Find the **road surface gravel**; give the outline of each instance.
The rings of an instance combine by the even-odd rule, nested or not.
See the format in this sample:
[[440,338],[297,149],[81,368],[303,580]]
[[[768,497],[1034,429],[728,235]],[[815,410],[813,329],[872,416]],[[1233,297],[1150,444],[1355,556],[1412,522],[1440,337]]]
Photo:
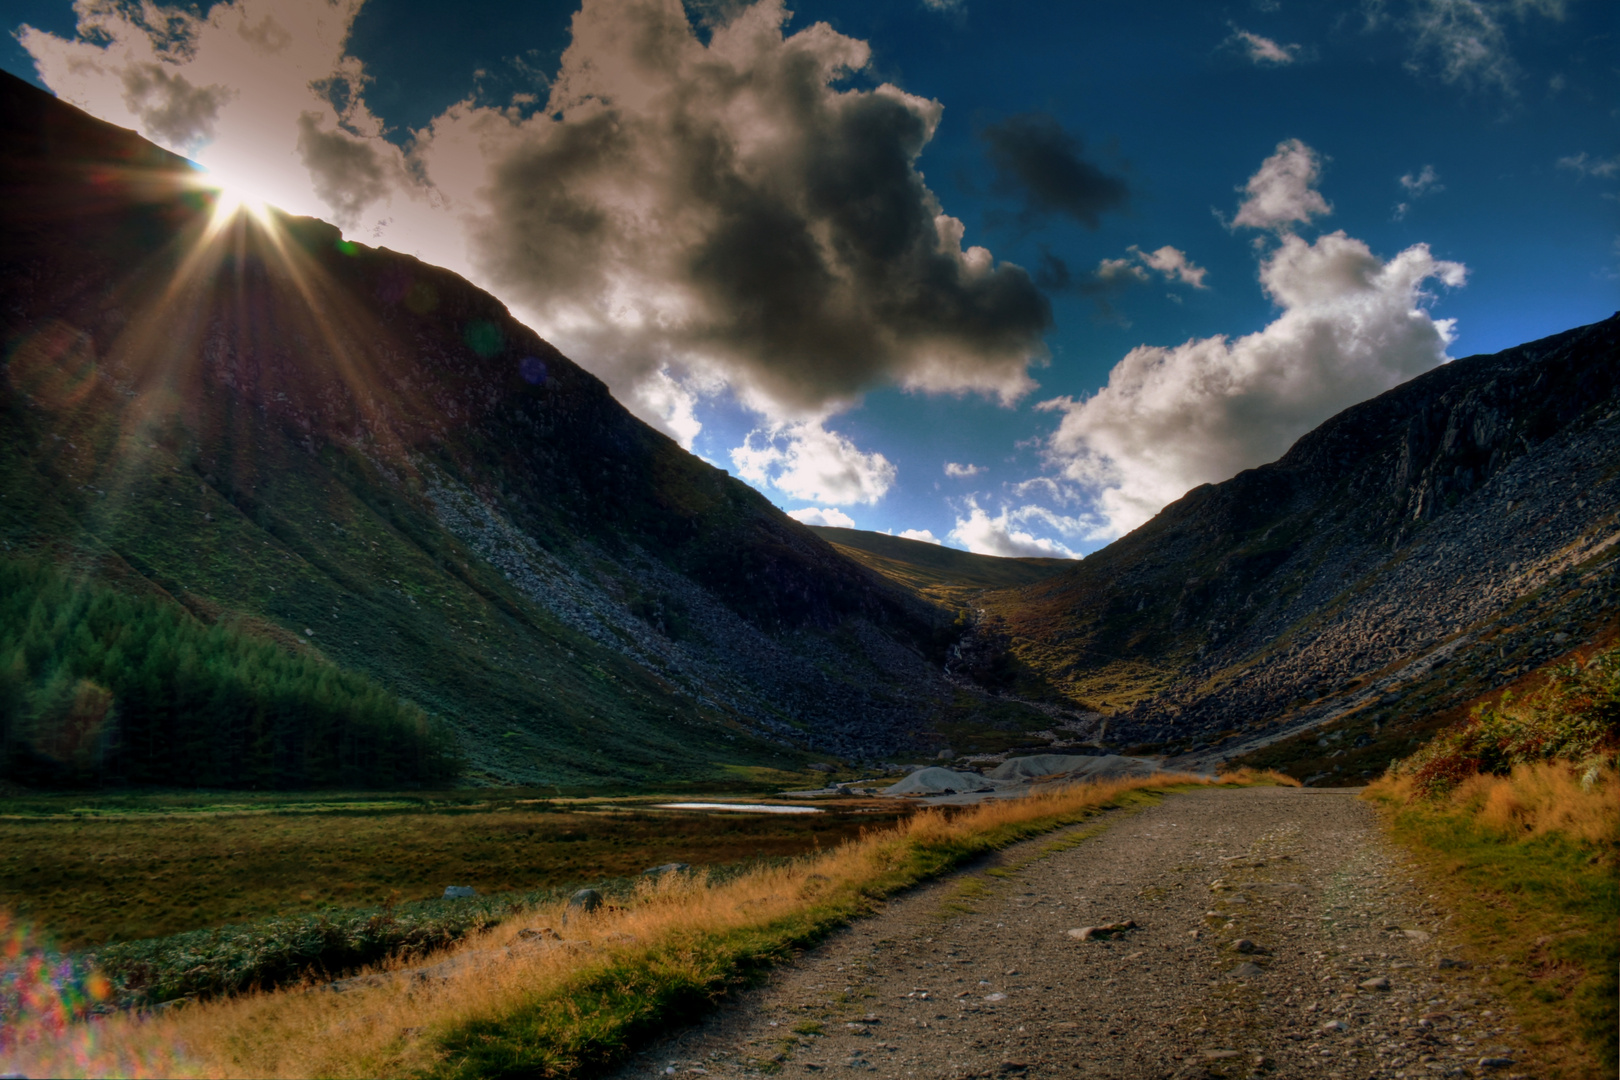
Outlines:
[[[1296,1077],[1327,1078],[1530,1077],[1521,1033],[1492,1001],[1477,971],[1460,960],[1444,917],[1398,852],[1379,833],[1371,808],[1344,789],[1245,788],[1196,790],[1026,842],[893,900],[691,1029],[642,1050],[619,1075],[624,1080],[679,1076],[780,1076],[1176,1078]],[[1129,920],[1137,928],[1084,940],[1069,931]]]

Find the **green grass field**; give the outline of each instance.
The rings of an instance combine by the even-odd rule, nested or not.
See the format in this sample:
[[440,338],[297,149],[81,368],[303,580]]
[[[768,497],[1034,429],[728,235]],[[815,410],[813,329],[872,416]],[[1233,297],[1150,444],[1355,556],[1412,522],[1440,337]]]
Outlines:
[[484,894],[552,889],[636,875],[652,866],[675,861],[712,866],[803,854],[859,835],[862,829],[891,824],[907,811],[872,800],[840,812],[803,816],[659,811],[641,808],[656,800],[539,799],[534,792],[475,792],[433,796],[147,796],[87,800],[82,796],[41,796],[0,801],[0,907],[12,910],[69,948],[160,936],[265,918],[437,898],[448,884],[472,886]]

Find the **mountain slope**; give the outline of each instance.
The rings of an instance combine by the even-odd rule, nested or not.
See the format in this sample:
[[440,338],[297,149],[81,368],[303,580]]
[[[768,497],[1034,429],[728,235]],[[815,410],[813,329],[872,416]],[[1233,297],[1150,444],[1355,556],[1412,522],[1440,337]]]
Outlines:
[[811,530],[848,556],[881,575],[926,598],[949,605],[959,605],[970,600],[978,592],[1033,583],[1069,567],[1071,560],[1052,558],[1004,558],[970,553],[934,544],[879,533],[835,527],[811,526]]
[[1058,577],[983,597],[980,633],[1004,636],[1023,671],[1058,688],[1063,699],[1104,711],[1108,741],[1185,748],[1224,739],[1226,756],[1296,732],[1310,732],[1266,761],[1349,778],[1378,770],[1450,710],[1601,633],[1614,619],[1618,597],[1615,557],[1620,530],[1620,322],[1618,317],[1502,352],[1454,361],[1328,420],[1272,464],[1190,492],[1142,527]]
[[7,76],[0,80],[0,329],[7,355],[0,395],[0,541],[6,553],[46,558],[126,590],[172,600],[206,622],[224,622],[363,672],[455,726],[475,777],[536,783],[624,782],[738,775],[732,766],[793,766],[808,752],[874,756],[936,741],[926,730],[942,709],[970,708],[939,671],[951,617],[871,574],[744,486],[631,417],[597,381],[514,320],[496,300],[449,273],[405,256],[341,241],[337,229],[309,219],[216,217],[189,164]]

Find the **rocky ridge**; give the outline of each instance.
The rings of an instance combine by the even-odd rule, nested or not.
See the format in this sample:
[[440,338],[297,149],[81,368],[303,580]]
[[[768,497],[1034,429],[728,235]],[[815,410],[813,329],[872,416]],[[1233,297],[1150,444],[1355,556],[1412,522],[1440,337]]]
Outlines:
[[[1190,493],[1149,523],[1060,578],[983,599],[992,627],[1009,638],[1013,655],[1076,700],[1108,711],[1107,740],[1226,757],[1292,732],[1355,718],[1357,740],[1384,740],[1385,760],[1411,736],[1383,730],[1403,717],[1440,711],[1590,640],[1612,621],[1620,595],[1615,543],[1620,537],[1620,317],[1499,354],[1459,360],[1341,414],[1309,434],[1278,462]],[[1152,671],[1123,702],[1101,703],[1144,667]]]

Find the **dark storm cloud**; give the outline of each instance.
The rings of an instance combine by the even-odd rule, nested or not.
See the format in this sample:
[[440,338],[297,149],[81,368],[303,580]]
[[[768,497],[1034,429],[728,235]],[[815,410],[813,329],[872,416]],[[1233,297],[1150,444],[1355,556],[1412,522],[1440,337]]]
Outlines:
[[1099,226],[1102,213],[1126,209],[1131,194],[1124,179],[1110,174],[1084,158],[1081,140],[1064,130],[1056,118],[1047,113],[1036,112],[1012,116],[980,131],[990,160],[996,171],[998,189],[1020,195],[1030,216],[1064,214],[1094,229]]
[[586,0],[545,109],[531,116],[471,107],[440,118],[423,138],[420,156],[437,177],[454,166],[450,149],[476,138],[493,165],[480,192],[490,208],[475,231],[475,255],[505,295],[538,314],[548,333],[589,358],[619,388],[631,388],[671,368],[720,379],[787,413],[815,413],[884,383],[940,391],[979,390],[1010,400],[1029,389],[1028,365],[1043,358],[1050,306],[1026,270],[964,245],[962,223],[945,214],[914,164],[940,119],[941,106],[890,87],[849,91],[834,84],[867,63],[868,47],[818,24],[784,38],[782,5],[764,2],[743,10],[700,43],[678,0]]

